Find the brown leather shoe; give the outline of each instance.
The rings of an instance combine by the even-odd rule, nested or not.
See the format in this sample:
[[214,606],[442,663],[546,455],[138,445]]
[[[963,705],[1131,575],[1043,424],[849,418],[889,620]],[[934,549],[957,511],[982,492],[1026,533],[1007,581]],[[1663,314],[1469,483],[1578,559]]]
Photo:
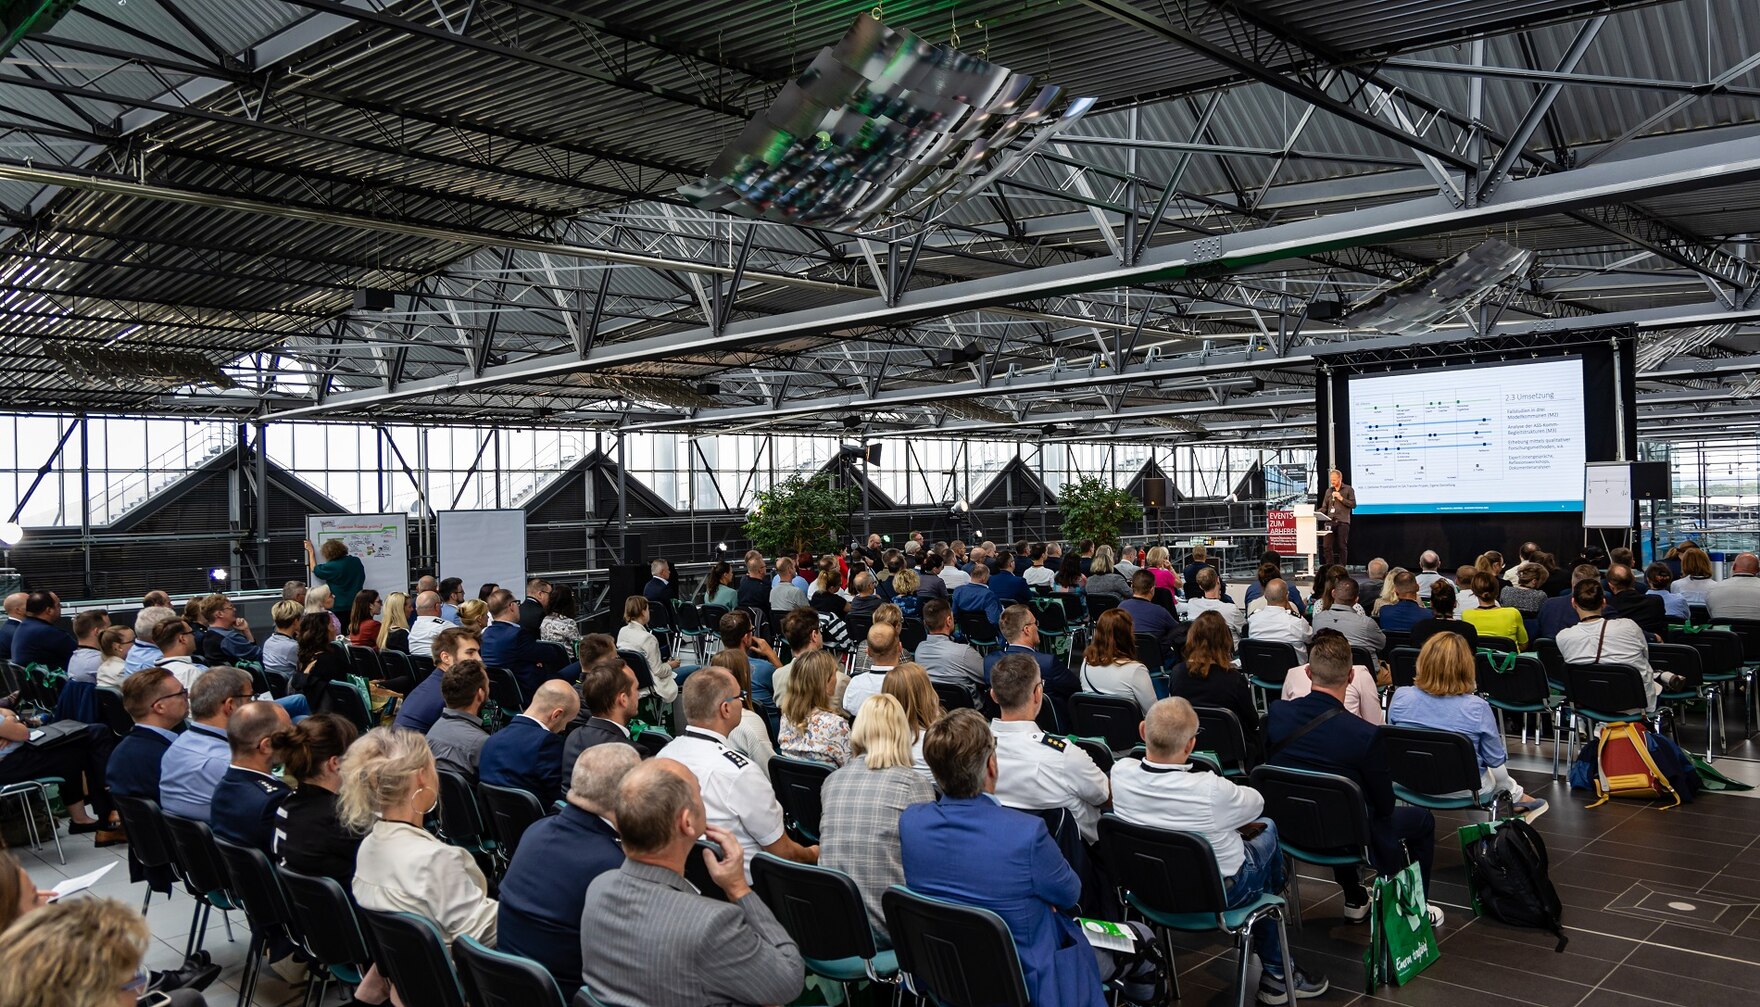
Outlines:
[[97,849],[128,843],[126,831],[119,829],[103,829],[94,833],[94,845]]

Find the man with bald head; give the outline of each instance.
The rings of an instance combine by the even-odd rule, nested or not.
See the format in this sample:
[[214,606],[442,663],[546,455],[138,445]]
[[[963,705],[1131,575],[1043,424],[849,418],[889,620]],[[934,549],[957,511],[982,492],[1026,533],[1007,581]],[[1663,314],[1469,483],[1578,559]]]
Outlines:
[[1735,558],[1729,578],[1712,586],[1707,593],[1707,605],[1713,620],[1731,619],[1760,620],[1760,557],[1745,551]]
[[408,653],[413,656],[432,657],[432,645],[437,635],[453,625],[441,616],[441,597],[436,590],[426,590],[417,595],[415,601],[416,618],[411,622],[408,632]]
[[438,591],[438,580],[432,575],[422,575],[418,580],[415,586],[415,593],[419,595],[424,592]]
[[[614,813],[626,858],[618,869],[602,874],[589,886],[578,925],[581,955],[580,979],[598,1002],[667,1007],[698,1007],[707,1003],[786,1004],[801,994],[805,967],[798,948],[764,903],[752,893],[743,870],[745,852],[737,835],[713,822],[695,774],[684,764],[662,756],[630,769],[617,790]],[[701,857],[726,902],[705,897],[682,875],[689,857]],[[696,839],[705,835],[721,852],[695,851]],[[712,672],[712,667],[691,675],[684,691]]]
[[[1148,747],[1145,758],[1118,760],[1111,772],[1114,813],[1129,823],[1163,829],[1201,834],[1214,851],[1230,908],[1251,905],[1262,894],[1282,894],[1286,879],[1275,824],[1262,816],[1264,801],[1259,792],[1212,773],[1192,771],[1189,759],[1196,746],[1199,724],[1195,710],[1186,699],[1176,697],[1155,702],[1138,728]],[[1287,1002],[1282,945],[1276,922],[1264,918],[1254,928],[1255,946],[1265,967],[1260,994],[1261,1002]],[[1308,978],[1298,971],[1295,984],[1298,997],[1314,997],[1328,989],[1326,978]]]
[[1441,570],[1441,558],[1434,550],[1425,550],[1419,557],[1419,571],[1416,575],[1420,598],[1428,599],[1431,587],[1437,580],[1446,579]]
[[234,709],[225,723],[231,762],[214,790],[211,805],[210,825],[218,839],[271,852],[277,808],[293,791],[270,773],[274,763],[271,740],[278,730],[292,726],[286,708],[269,701],[246,701]]
[[533,794],[546,808],[563,794],[567,780],[561,763],[564,744],[563,732],[578,713],[580,698],[573,685],[557,679],[550,679],[539,686],[527,708],[483,744],[478,763],[479,778],[482,783],[525,790]]
[[0,624],[0,657],[9,657],[14,635],[24,619],[28,594],[23,591],[6,595],[0,605],[4,608],[5,622]]
[[818,846],[802,847],[785,833],[782,809],[764,772],[754,761],[727,746],[730,732],[740,724],[743,708],[741,691],[731,672],[713,665],[694,672],[686,681],[679,698],[688,727],[661,750],[658,757],[678,761],[697,776],[709,821],[727,830],[738,840],[749,877],[749,863],[759,849],[786,859],[809,863],[817,862]]
[[615,799],[624,777],[642,761],[639,752],[629,745],[603,745],[585,750],[573,764],[566,802],[559,814],[547,816],[525,831],[498,890],[497,949],[529,958],[548,968],[562,989],[580,984],[582,913],[588,887],[599,875],[618,869],[624,858],[616,827]]
[[1247,619],[1247,635],[1255,641],[1288,643],[1294,648],[1301,661],[1306,662],[1307,641],[1312,632],[1309,622],[1298,612],[1290,601],[1288,584],[1280,578],[1273,578],[1265,586],[1261,595],[1265,603]]

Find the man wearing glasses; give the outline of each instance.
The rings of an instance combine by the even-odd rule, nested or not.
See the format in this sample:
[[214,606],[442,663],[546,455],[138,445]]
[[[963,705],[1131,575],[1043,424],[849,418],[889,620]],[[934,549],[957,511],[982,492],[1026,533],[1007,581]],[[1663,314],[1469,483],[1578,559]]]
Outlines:
[[159,779],[160,803],[166,813],[208,823],[213,792],[232,761],[225,726],[235,709],[253,700],[250,676],[240,669],[223,666],[205,670],[188,691],[187,706],[192,719],[187,729],[174,740],[162,756]]
[[174,619],[158,625],[153,631],[153,643],[161,650],[162,656],[154,666],[170,671],[185,688],[190,688],[204,672],[204,666],[195,659],[196,641],[194,630],[188,622],[182,619]]
[[730,672],[715,665],[698,669],[686,680],[679,697],[689,727],[657,754],[659,758],[676,760],[690,769],[699,782],[708,821],[732,833],[744,852],[746,878],[749,884],[751,860],[760,849],[782,858],[805,863],[817,863],[818,846],[802,847],[785,833],[782,809],[766,776],[756,763],[727,745],[730,732],[740,724],[745,696]]

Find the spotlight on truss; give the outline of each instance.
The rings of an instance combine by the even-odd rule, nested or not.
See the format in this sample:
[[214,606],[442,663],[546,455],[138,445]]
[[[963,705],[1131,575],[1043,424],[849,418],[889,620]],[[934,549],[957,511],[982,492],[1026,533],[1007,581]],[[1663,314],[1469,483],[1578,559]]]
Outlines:
[[935,45],[907,31],[888,28],[870,14],[859,14],[841,42],[826,49],[726,146],[701,179],[679,190],[696,206],[780,223],[866,227],[884,215],[879,228],[928,223],[1022,164],[1041,146],[1092,108],[1095,97],[1073,98],[1059,108],[1060,87],[1048,84],[1028,98],[1035,78],[952,48]]

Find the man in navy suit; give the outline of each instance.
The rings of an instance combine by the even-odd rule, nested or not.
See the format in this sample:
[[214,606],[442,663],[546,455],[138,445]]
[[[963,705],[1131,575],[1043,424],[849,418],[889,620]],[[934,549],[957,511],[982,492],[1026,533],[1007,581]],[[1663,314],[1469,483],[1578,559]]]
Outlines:
[[[130,733],[119,741],[107,764],[106,781],[112,795],[160,801],[160,762],[187,716],[189,708],[188,692],[169,671],[153,666],[125,678],[122,685],[123,706],[135,723]],[[130,881],[148,880],[153,890],[169,893],[174,879],[169,866],[148,869],[141,865],[130,848]]]
[[581,928],[587,888],[597,876],[620,867],[625,857],[615,829],[614,808],[617,791],[627,773],[642,761],[639,754],[631,745],[609,744],[586,749],[573,766],[565,808],[531,826],[524,834],[499,888],[497,949],[532,959],[550,971],[561,988],[573,988],[581,982]]
[[0,657],[10,660],[12,641],[15,634],[24,619],[28,596],[24,591],[6,595],[3,603],[5,619],[0,622]]
[[59,599],[52,591],[39,590],[29,593],[24,612],[25,616],[12,636],[10,659],[21,667],[36,663],[50,668],[65,669],[77,646],[75,639],[56,624],[62,611]]
[[[1347,711],[1343,705],[1352,662],[1350,644],[1341,636],[1326,634],[1315,639],[1309,649],[1309,672],[1314,690],[1307,696],[1271,705],[1266,724],[1271,764],[1340,775],[1355,780],[1367,802],[1371,826],[1370,850],[1376,870],[1386,877],[1406,867],[1409,859],[1418,862],[1427,893],[1431,878],[1435,824],[1430,811],[1415,807],[1395,807],[1388,757],[1379,729]],[[1345,894],[1345,916],[1354,921],[1368,917],[1369,897],[1357,876],[1356,866],[1335,867],[1335,875]],[[1429,910],[1433,925],[1441,925],[1441,911],[1432,903]]]
[[481,642],[481,659],[486,666],[508,668],[519,682],[523,695],[533,695],[541,683],[552,677],[543,662],[552,657],[550,651],[539,643],[535,635],[528,635],[520,623],[521,611],[511,592],[498,588],[490,596],[487,602],[492,621],[483,631]]
[[972,569],[970,582],[953,589],[950,598],[950,604],[957,621],[959,616],[972,613],[982,614],[992,627],[998,627],[1002,611],[1002,603],[988,586],[989,572],[987,565],[979,564]]
[[925,733],[924,756],[943,795],[937,802],[911,805],[899,816],[899,838],[906,886],[917,894],[990,910],[1002,918],[1015,942],[1030,1003],[1067,1007],[1103,1007],[1106,1001],[1097,954],[1084,937],[1072,911],[1081,894],[1081,880],[1065,859],[1040,818],[1000,806],[993,797],[998,771],[993,733],[977,710],[963,709],[947,714]]
[[1585,580],[1599,579],[1600,571],[1591,564],[1580,564],[1571,570],[1571,590],[1560,596],[1549,598],[1542,603],[1538,616],[1540,636],[1555,639],[1559,631],[1577,624],[1580,620],[1573,605],[1571,596],[1577,584]]
[[1039,666],[1041,680],[1061,726],[1071,724],[1068,708],[1069,698],[1081,688],[1079,678],[1057,655],[1038,651],[1040,641],[1037,613],[1029,605],[1011,605],[1002,611],[999,630],[1006,645],[985,657],[984,670],[986,682],[990,681],[995,664],[1008,654],[1020,653],[1032,656]]
[[[1176,661],[1185,641],[1176,615],[1152,601],[1156,587],[1153,572],[1140,569],[1129,579],[1133,596],[1122,601],[1118,607],[1132,616],[1133,633],[1154,636],[1160,644],[1164,657]],[[1151,671],[1166,670],[1152,668]]]
[[545,808],[563,795],[563,732],[579,711],[580,698],[573,686],[559,680],[543,682],[526,709],[483,743],[478,769],[480,783],[522,789],[532,793]]
[[997,554],[994,562],[990,564],[990,574],[989,585],[990,589],[1002,603],[1026,603],[1031,599],[1032,590],[1025,580],[1014,573],[1014,557],[1009,551],[1003,550]]

